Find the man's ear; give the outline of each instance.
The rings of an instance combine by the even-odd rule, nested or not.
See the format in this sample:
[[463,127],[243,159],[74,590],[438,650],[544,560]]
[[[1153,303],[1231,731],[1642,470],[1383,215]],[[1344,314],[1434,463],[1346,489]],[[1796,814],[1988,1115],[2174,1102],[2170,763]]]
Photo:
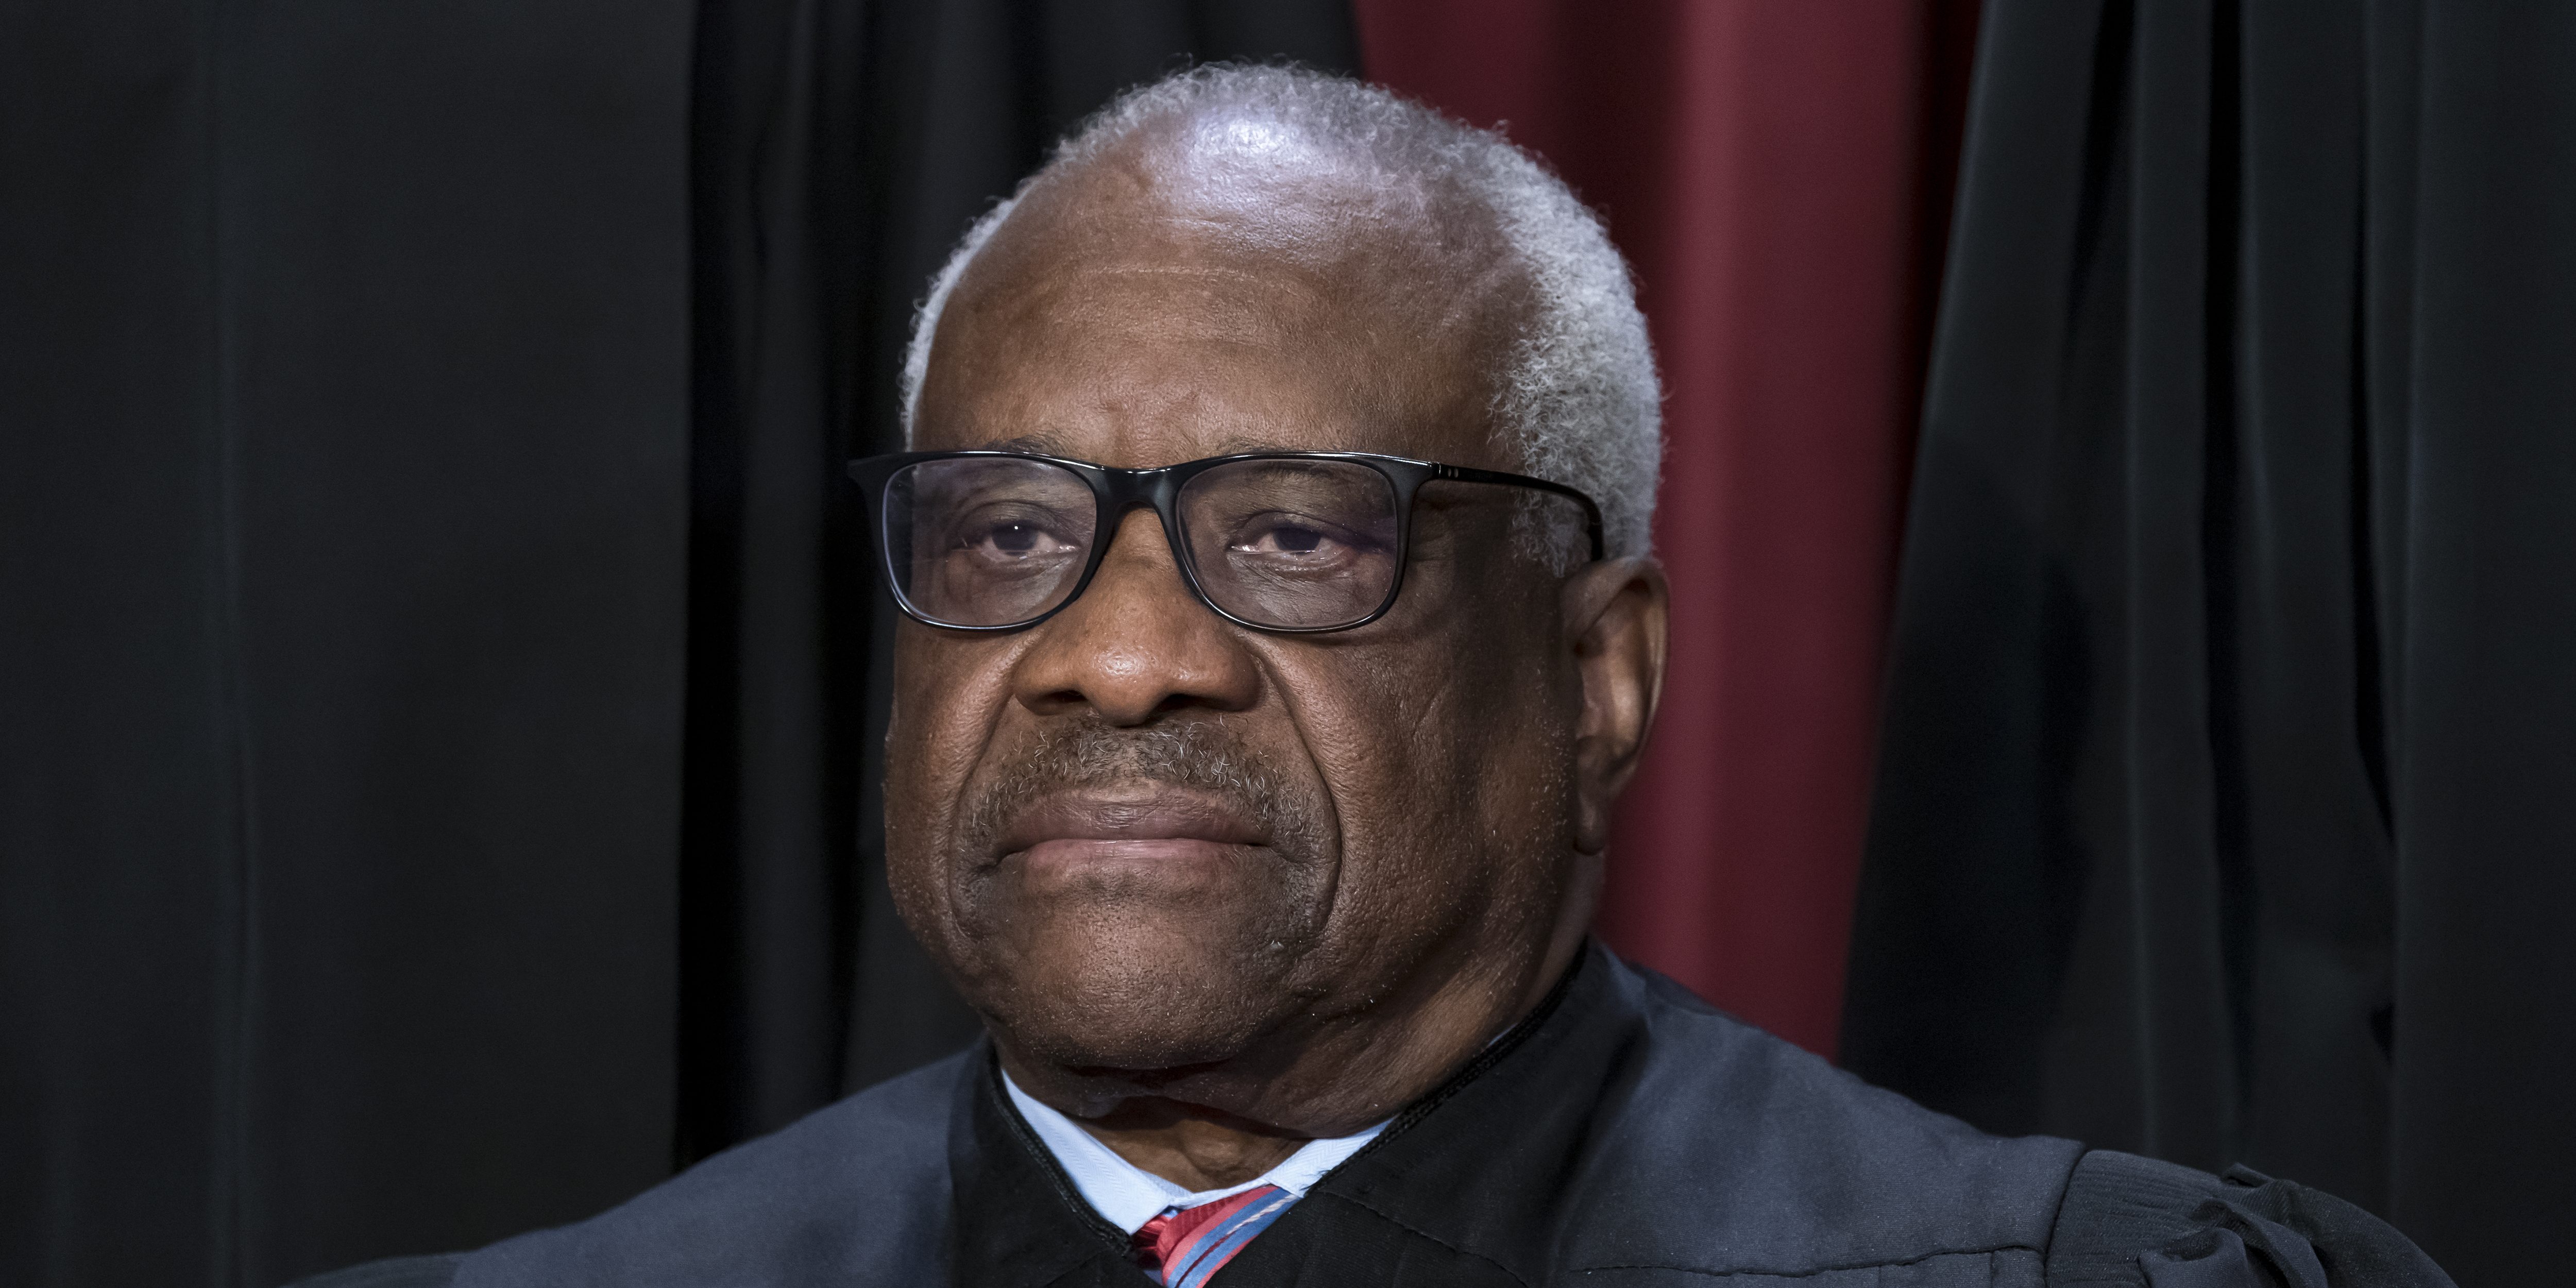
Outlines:
[[1651,558],[1624,558],[1595,562],[1568,578],[1561,589],[1561,616],[1580,681],[1582,707],[1576,733],[1576,848],[1583,854],[1600,854],[1606,846],[1611,808],[1634,772],[1652,724],[1664,678],[1668,647],[1669,586],[1660,565]]

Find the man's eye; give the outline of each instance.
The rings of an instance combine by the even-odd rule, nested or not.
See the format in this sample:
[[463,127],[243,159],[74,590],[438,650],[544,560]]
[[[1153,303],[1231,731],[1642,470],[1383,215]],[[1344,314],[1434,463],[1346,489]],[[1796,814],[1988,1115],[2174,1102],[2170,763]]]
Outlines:
[[1037,529],[1025,524],[1006,524],[989,531],[986,539],[997,549],[1010,553],[1028,553],[1037,548],[1042,536]]
[[1052,555],[1071,548],[1058,534],[1036,523],[1016,519],[974,526],[961,534],[958,546],[968,551],[1014,559]]
[[1241,544],[1242,548],[1263,552],[1279,552],[1293,554],[1315,554],[1329,538],[1324,533],[1313,528],[1289,524],[1279,524],[1254,534],[1251,539]]
[[1347,525],[1289,515],[1262,516],[1235,525],[1233,538],[1226,543],[1228,554],[1248,567],[1265,567],[1275,573],[1342,573],[1383,552],[1384,544]]

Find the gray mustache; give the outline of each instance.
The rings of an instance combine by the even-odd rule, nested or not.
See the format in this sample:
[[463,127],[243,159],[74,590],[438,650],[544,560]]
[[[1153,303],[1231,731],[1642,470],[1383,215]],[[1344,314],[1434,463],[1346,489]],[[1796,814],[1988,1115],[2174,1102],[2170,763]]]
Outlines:
[[1318,825],[1312,809],[1293,799],[1284,779],[1216,720],[1190,719],[1125,730],[1087,716],[1048,727],[1011,755],[970,804],[964,835],[971,855],[984,857],[1019,814],[1046,797],[1066,790],[1155,782],[1215,797],[1264,826],[1282,851],[1309,853]]

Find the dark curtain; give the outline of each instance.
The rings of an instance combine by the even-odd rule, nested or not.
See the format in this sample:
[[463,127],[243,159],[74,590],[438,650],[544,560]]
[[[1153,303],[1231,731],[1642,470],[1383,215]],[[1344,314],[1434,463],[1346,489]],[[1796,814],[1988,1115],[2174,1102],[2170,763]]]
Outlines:
[[1987,10],[1900,584],[1877,794],[1854,945],[1842,1051],[1857,1072],[1995,1129],[2055,1131],[2209,1167],[2238,1160],[2349,1196],[2390,1216],[2467,1285],[2554,1282],[2576,1250],[2566,1158],[2576,1132],[2566,1073],[2576,1054],[2576,742],[2576,127],[2576,8],[2560,3],[1997,0]]
[[839,510],[837,461],[890,441],[894,358],[912,302],[948,241],[1083,111],[1189,56],[1285,56],[1350,67],[1349,16],[1330,3],[755,0],[710,4],[488,3],[398,6],[193,0],[53,0],[0,11],[0,1283],[256,1286],[379,1255],[463,1247],[603,1209],[697,1156],[953,1046],[967,1025],[888,913],[872,852],[874,611]]
[[16,1285],[261,1285],[334,1262],[476,1240],[600,1208],[668,1170],[688,463],[687,6],[578,0],[400,5],[67,0],[0,6],[0,1282]]

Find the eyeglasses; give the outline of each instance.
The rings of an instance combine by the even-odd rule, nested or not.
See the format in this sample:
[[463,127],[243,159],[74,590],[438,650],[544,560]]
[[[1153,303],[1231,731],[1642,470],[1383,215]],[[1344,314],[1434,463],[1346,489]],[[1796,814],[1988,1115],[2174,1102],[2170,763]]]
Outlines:
[[1066,607],[1088,587],[1126,511],[1154,509],[1185,581],[1200,600],[1228,621],[1267,632],[1314,633],[1351,629],[1375,620],[1391,607],[1402,584],[1413,500],[1422,485],[1437,480],[1533,489],[1571,499],[1582,508],[1594,561],[1604,557],[1598,504],[1577,489],[1543,479],[1368,453],[1268,452],[1213,457],[1154,469],[1122,469],[1010,450],[888,454],[849,463],[871,507],[883,573],[901,610],[920,623],[960,631],[1005,631],[1032,626]]

